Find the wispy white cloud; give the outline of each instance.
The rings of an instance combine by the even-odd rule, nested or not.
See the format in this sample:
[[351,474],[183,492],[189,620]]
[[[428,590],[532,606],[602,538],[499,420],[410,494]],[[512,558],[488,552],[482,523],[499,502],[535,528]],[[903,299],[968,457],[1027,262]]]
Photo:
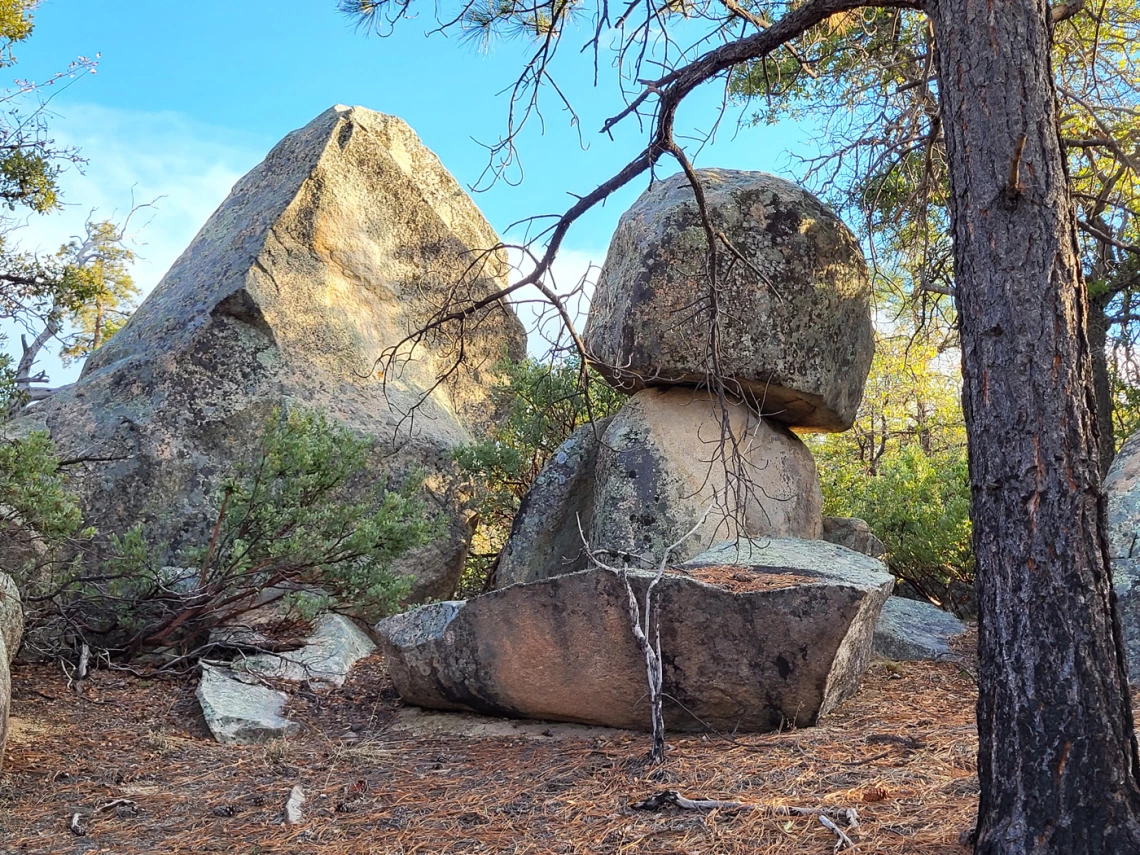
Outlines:
[[[51,133],[58,146],[75,146],[87,160],[86,166],[70,168],[60,176],[64,210],[47,216],[30,218],[14,237],[22,248],[51,254],[72,237],[81,233],[88,217],[123,219],[134,204],[154,201],[154,207],[141,212],[131,221],[132,248],[139,256],[131,272],[144,295],[154,287],[238,179],[264,156],[265,146],[236,132],[198,123],[172,112],[152,113],[111,109],[94,105],[71,104],[50,119]],[[78,375],[79,365],[63,368],[55,359],[44,357],[38,367],[46,369],[54,384],[72,381]]]

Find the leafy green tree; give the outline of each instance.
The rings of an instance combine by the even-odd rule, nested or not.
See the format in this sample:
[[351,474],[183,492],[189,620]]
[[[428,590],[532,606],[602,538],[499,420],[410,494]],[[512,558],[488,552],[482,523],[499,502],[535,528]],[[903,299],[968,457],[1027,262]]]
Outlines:
[[882,281],[877,296],[881,328],[876,337],[876,351],[854,427],[848,432],[807,437],[818,463],[826,515],[863,518],[885,545],[887,561],[893,573],[932,600],[965,615],[973,612],[973,571],[965,426],[959,398],[959,381],[953,374],[959,356],[953,329],[915,315],[914,306],[901,289]]
[[2,570],[13,575],[18,584],[22,584],[39,563],[49,560],[55,550],[81,534],[81,513],[75,497],[68,487],[60,469],[54,446],[47,434],[41,431],[29,433],[25,438],[0,440],[0,554],[3,558]]
[[512,522],[531,484],[556,450],[577,428],[615,412],[624,399],[593,371],[588,372],[588,386],[581,386],[581,366],[574,362],[544,362],[529,358],[519,363],[503,363],[504,381],[494,393],[507,415],[503,423],[487,439],[458,449],[455,456],[461,468],[471,479],[478,524],[460,588],[463,593],[478,593],[490,581],[497,558],[508,538]]
[[[122,250],[121,237],[114,239],[114,228],[94,223],[102,232],[96,236],[89,227],[87,237],[55,255],[44,256],[23,249],[16,240],[17,230],[26,217],[49,214],[59,209],[61,202],[58,180],[63,168],[83,162],[77,150],[56,145],[49,133],[46,92],[72,84],[74,78],[94,70],[97,61],[81,56],[61,72],[41,83],[18,82],[14,89],[0,93],[0,225],[0,320],[10,321],[28,331],[21,338],[21,351],[16,357],[5,356],[5,364],[15,376],[8,378],[25,400],[43,396],[35,387],[47,381],[45,375],[32,373],[36,359],[44,348],[59,337],[69,316],[83,324],[82,315],[96,304],[106,304],[108,291],[114,292],[116,285],[93,274],[94,258],[76,259],[75,254],[89,249],[92,237],[102,244],[104,255],[115,243]],[[33,33],[33,14],[40,0],[0,0],[0,70],[16,65],[15,48]],[[127,256],[119,256],[119,262],[130,262]]]
[[72,331],[60,353],[64,364],[85,358],[120,329],[133,311],[139,291],[129,272],[130,265],[136,258],[135,253],[124,245],[124,229],[109,221],[87,222],[85,239],[75,238],[61,249],[60,256],[82,281],[82,292],[86,295],[84,300],[72,310],[69,319]]
[[[936,58],[938,46],[926,14],[908,9],[863,8],[839,12],[787,44],[787,49],[736,67],[730,85],[737,97],[755,106],[754,122],[772,124],[787,118],[807,118],[818,123],[821,154],[805,162],[808,178],[854,223],[881,267],[899,272],[913,283],[913,294],[928,315],[953,320],[954,268],[951,245],[949,179]],[[1090,293],[1090,324],[1101,435],[1102,472],[1114,454],[1112,415],[1114,383],[1133,382],[1117,367],[1133,362],[1140,330],[1134,305],[1140,297],[1136,263],[1140,258],[1140,148],[1140,76],[1133,47],[1140,36],[1140,7],[1130,0],[1106,0],[1095,8],[1078,3],[1055,5],[1052,50],[1063,142],[1075,204],[1082,262]],[[767,3],[747,4],[763,16]]]

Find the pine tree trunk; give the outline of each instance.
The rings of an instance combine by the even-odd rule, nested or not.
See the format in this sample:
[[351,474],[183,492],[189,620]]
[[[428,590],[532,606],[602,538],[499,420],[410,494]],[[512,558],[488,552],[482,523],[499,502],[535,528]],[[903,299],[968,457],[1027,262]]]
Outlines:
[[1140,771],[1121,640],[1109,578],[1085,290],[1077,252],[1075,227],[1056,118],[1047,5],[1041,0],[931,0],[951,184],[955,253],[980,614],[979,776],[982,790],[975,852],[1111,855],[1140,852]]

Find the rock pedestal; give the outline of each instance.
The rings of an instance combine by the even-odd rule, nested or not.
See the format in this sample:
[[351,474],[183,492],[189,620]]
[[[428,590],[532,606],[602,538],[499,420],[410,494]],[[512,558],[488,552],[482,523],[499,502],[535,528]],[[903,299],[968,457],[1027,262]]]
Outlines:
[[[594,550],[610,550],[606,562],[654,567],[666,549],[695,527],[692,535],[671,554],[673,559],[681,562],[721,540],[768,535],[814,539],[820,537],[822,499],[813,456],[800,439],[781,426],[756,417],[745,404],[729,404],[726,424],[720,405],[706,392],[678,387],[640,390],[617,414],[604,422],[580,429],[565,443],[533,486],[521,508],[496,575],[497,587],[588,569],[582,536]],[[640,561],[620,558],[622,554],[639,557]]]
[[[706,232],[688,179],[680,173],[651,186],[620,219],[592,300],[584,339],[600,371],[619,388],[630,390],[665,384],[703,385],[715,369],[763,415],[789,425],[826,430],[845,430],[853,424],[874,350],[869,301],[870,281],[858,241],[834,213],[809,193],[784,179],[758,172],[706,169],[697,171],[713,226],[722,243],[717,246],[716,309],[712,300]],[[717,317],[716,341],[709,335]]]
[[[452,478],[451,449],[479,434],[495,412],[488,391],[494,366],[503,356],[521,358],[526,344],[522,326],[506,304],[495,304],[466,323],[465,364],[441,385],[437,381],[457,355],[458,343],[440,335],[422,344],[387,378],[377,375],[377,359],[425,322],[452,293],[480,298],[505,285],[508,266],[504,252],[486,252],[501,242],[463,190],[402,120],[356,107],[337,106],[283,139],[260,165],[242,179],[124,328],[89,358],[79,382],[35,406],[14,427],[17,432],[46,426],[63,456],[90,460],[79,488],[86,520],[105,532],[122,532],[141,521],[152,543],[168,543],[173,554],[183,545],[202,542],[215,513],[210,505],[238,455],[253,446],[268,415],[277,406],[317,406],[341,422],[377,439],[377,470],[397,484],[412,467],[422,467],[449,523],[447,536],[409,556],[396,570],[415,576],[414,597],[449,596],[457,580],[471,535]],[[413,421],[406,417],[414,404],[420,407]]]
[[[670,730],[766,731],[789,725],[808,726],[855,692],[869,660],[875,620],[894,583],[879,561],[822,541],[770,538],[718,547],[667,573],[654,591],[664,657],[665,722]],[[547,719],[647,730],[646,665],[631,631],[626,587],[616,572],[591,570],[509,587],[465,602],[436,603],[383,620],[376,628],[395,685],[405,702],[437,709],[460,709],[501,716]],[[632,586],[641,600],[652,573],[630,572]]]

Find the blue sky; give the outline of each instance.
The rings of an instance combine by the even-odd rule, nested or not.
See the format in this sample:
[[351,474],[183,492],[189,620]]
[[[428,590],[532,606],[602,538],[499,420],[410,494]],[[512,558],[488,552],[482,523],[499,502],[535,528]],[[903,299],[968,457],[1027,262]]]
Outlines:
[[[434,26],[430,3],[420,0],[418,19],[402,21],[389,38],[361,33],[327,0],[202,0],[192,3],[168,3],[151,0],[44,0],[35,17],[36,29],[29,41],[15,49],[19,65],[8,70],[13,78],[44,80],[79,56],[100,56],[97,74],[80,79],[53,97],[51,127],[57,141],[78,146],[89,162],[83,170],[70,170],[62,179],[67,207],[63,214],[31,221],[21,237],[24,244],[50,251],[79,230],[90,209],[105,217],[128,210],[132,202],[162,197],[138,238],[141,257],[134,276],[145,292],[154,285],[241,174],[255,166],[278,139],[336,103],[357,104],[404,118],[465,187],[477,184],[488,158],[480,142],[494,142],[505,127],[507,99],[498,93],[515,79],[526,43],[502,41],[485,53],[455,37],[424,34]],[[598,89],[592,87],[592,65],[577,49],[588,35],[569,31],[557,68],[559,83],[579,113],[582,139],[551,92],[544,102],[545,127],[533,124],[520,140],[524,179],[516,187],[502,182],[473,198],[501,234],[510,223],[528,215],[562,211],[578,195],[592,189],[635,155],[645,140],[632,122],[612,140],[598,133],[604,119],[621,108],[613,70],[603,63]],[[799,126],[735,128],[743,108],[730,109],[714,143],[700,153],[696,165],[766,170],[794,177],[795,161],[786,154],[807,144]],[[561,276],[576,277],[591,261],[600,265],[617,218],[647,185],[642,181],[578,224],[567,240]],[[710,127],[724,94],[714,84],[691,100],[680,116],[680,133]],[[53,381],[75,376],[50,364]]]

